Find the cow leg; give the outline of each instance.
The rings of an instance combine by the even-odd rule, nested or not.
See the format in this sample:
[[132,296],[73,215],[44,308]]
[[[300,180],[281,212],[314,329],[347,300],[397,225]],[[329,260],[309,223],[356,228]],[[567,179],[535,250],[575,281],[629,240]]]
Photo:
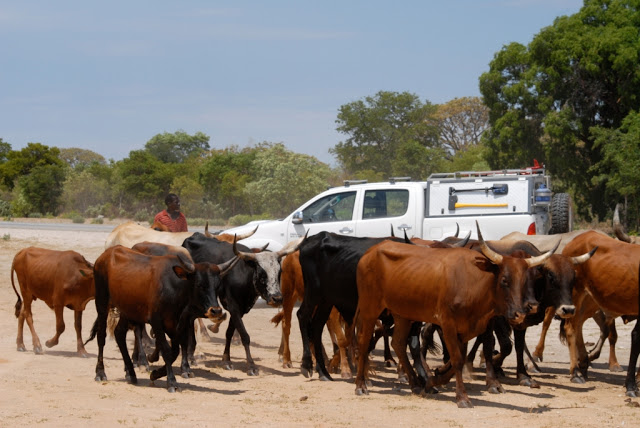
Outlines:
[[153,370],[150,375],[150,379],[154,381],[162,377],[167,376],[167,390],[171,393],[178,391],[179,387],[173,371],[172,365],[178,355],[180,348],[179,349],[180,344],[176,337],[171,339],[171,346],[167,341],[166,336],[162,328],[162,324],[151,324],[155,333],[156,345],[160,350],[160,352],[165,363],[161,368]]
[[63,314],[64,306],[55,306],[54,309],[56,321],[56,334],[50,339],[45,342],[45,345],[49,348],[55,346],[59,343],[59,339],[60,335],[64,332],[65,326]]
[[394,329],[391,344],[399,360],[400,366],[407,377],[411,389],[413,393],[418,394],[422,392],[425,388],[426,383],[423,379],[419,379],[414,370],[407,356],[407,340],[412,328],[412,321],[394,315]]
[[342,328],[339,312],[334,308],[331,312],[326,326],[335,338],[335,343],[337,344],[339,352],[341,378],[346,379],[352,378],[351,368],[349,362],[347,349],[349,344]]
[[225,346],[222,357],[223,367],[227,370],[233,370],[233,366],[230,360],[230,353],[231,341],[235,331],[235,325],[234,320],[236,317],[235,315],[231,315],[225,335]]
[[132,359],[137,366],[141,369],[145,369],[148,373],[150,370],[149,362],[146,354],[144,350],[142,339],[142,330],[144,329],[144,325],[136,324],[133,329],[134,331],[134,348],[132,354]]
[[[477,352],[479,348],[482,343],[481,337],[476,337],[470,351],[468,353],[466,358],[464,367],[463,371],[463,375],[466,380],[472,380],[473,374],[472,376],[473,370],[473,363],[476,357]],[[483,361],[480,365],[480,367],[484,366],[486,369],[486,365]]]
[[626,392],[626,396],[637,398],[638,396],[638,389],[635,372],[638,356],[640,353],[640,318],[636,323],[631,334],[631,348],[628,367],[625,382]]
[[[423,388],[425,387],[428,381],[429,374],[428,373],[429,368],[424,357],[421,355],[420,342],[419,338],[423,322],[412,322],[410,328],[408,339],[409,350],[413,360],[413,367],[418,376],[418,380]],[[433,388],[426,392],[432,394],[438,392],[437,388]]]
[[180,336],[180,347],[182,348],[181,371],[181,376],[184,378],[193,378],[195,375],[189,366],[191,361],[195,366],[195,358],[194,356],[196,343],[195,326],[195,322],[189,322],[186,333]]
[[117,324],[114,330],[114,336],[124,362],[125,370],[125,378],[129,384],[137,384],[137,377],[134,370],[133,364],[128,352],[126,341],[126,335],[129,329],[129,322],[121,315]]
[[617,331],[615,324],[615,318],[609,318],[609,323],[608,321],[610,331],[608,337],[609,345],[609,370],[613,372],[619,372],[623,371],[617,359],[615,348],[616,343],[618,338]]
[[[28,326],[30,330],[32,336],[32,340],[33,348],[35,354],[43,354],[42,346],[40,342],[39,338],[35,330],[33,322],[32,309],[32,300],[26,297],[23,302],[23,307],[20,316],[22,317],[22,321],[26,320]],[[22,322],[19,316],[19,327],[18,338],[21,339],[22,337]]]
[[533,358],[535,362],[543,362],[543,355],[545,344],[546,335],[550,326],[555,314],[555,308],[551,306],[545,310],[545,316],[542,324],[542,328],[540,337],[535,349],[533,353]]
[[361,313],[359,321],[360,325],[360,330],[358,334],[358,364],[355,382],[356,386],[355,393],[358,395],[368,394],[367,379],[369,360],[368,360],[371,339],[375,327],[376,317],[367,317]]
[[582,335],[582,328],[585,320],[578,316],[573,316],[575,317],[566,320],[564,326],[565,333],[569,347],[570,359],[570,374],[571,382],[576,383],[585,383],[587,379],[588,361],[588,357]]
[[81,334],[82,330],[82,315],[83,311],[74,311],[74,326],[76,331],[77,341],[77,353],[81,356],[87,358],[88,355],[84,346]]
[[304,299],[297,312],[297,316],[302,339],[303,351],[301,365],[301,372],[305,377],[310,378],[313,373],[313,365],[310,342],[311,334],[311,325],[314,307],[308,302],[312,299]]
[[[604,313],[599,309],[592,318],[596,323],[600,329],[600,333],[599,338],[596,344],[588,351],[589,355],[589,361],[593,361],[597,359],[600,355],[603,347],[606,340],[610,335],[610,324],[607,319]],[[616,334],[616,340],[617,338],[617,332]]]
[[511,329],[505,317],[498,317],[494,325],[494,331],[500,347],[500,352],[496,355],[494,354],[492,360],[494,369],[499,377],[504,377],[505,374],[502,368],[503,363],[506,357],[511,354],[513,347],[510,336],[511,336]]
[[332,381],[332,378],[327,370],[323,353],[322,334],[323,331],[332,309],[332,305],[324,304],[316,306],[316,310],[313,316],[311,326],[311,338],[314,349],[314,354],[316,361],[316,370],[318,373],[320,380],[325,381]]
[[223,355],[223,361],[227,370],[231,370],[233,368],[230,360],[230,346],[236,328],[240,336],[242,344],[245,350],[246,358],[248,366],[247,374],[251,376],[259,374],[259,371],[251,355],[250,348],[250,337],[238,312],[234,311],[231,315],[228,328],[226,332],[226,336],[225,351]]
[[455,372],[456,382],[456,401],[459,408],[469,408],[473,407],[465,388],[462,374],[466,356],[466,343],[461,341],[456,331],[450,328],[447,329],[443,328],[444,341],[450,354],[450,366],[448,370],[430,378],[433,381],[428,384],[427,387],[435,386],[445,384]]
[[293,309],[295,302],[295,298],[284,298],[283,301],[282,340],[281,344],[282,348],[282,368],[291,368],[292,366],[290,347],[290,335],[292,315]]
[[516,352],[517,364],[517,380],[521,386],[528,386],[532,388],[540,388],[540,386],[535,380],[531,378],[527,372],[526,367],[524,363],[524,352],[525,344],[526,328],[522,329],[514,329],[514,339]]
[[490,393],[496,394],[506,392],[497,378],[493,360],[493,351],[495,346],[494,327],[496,320],[494,317],[489,323],[487,330],[478,337],[482,337],[483,353],[485,357],[486,371],[486,384]]

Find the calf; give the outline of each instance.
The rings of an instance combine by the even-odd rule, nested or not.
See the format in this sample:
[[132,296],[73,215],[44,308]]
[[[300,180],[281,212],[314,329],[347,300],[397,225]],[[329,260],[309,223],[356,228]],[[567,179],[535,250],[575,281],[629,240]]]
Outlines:
[[230,358],[230,352],[231,340],[236,329],[239,333],[245,350],[249,375],[258,375],[258,369],[250,354],[250,338],[242,320],[243,316],[252,308],[260,296],[270,305],[277,306],[282,303],[282,296],[280,288],[280,278],[281,268],[279,260],[286,255],[293,253],[304,238],[294,241],[278,252],[259,251],[256,253],[246,247],[235,243],[231,244],[211,238],[199,233],[195,233],[184,241],[183,245],[189,252],[195,262],[211,262],[216,263],[236,255],[241,258],[236,267],[221,282],[216,291],[222,305],[229,312],[229,322],[226,334],[225,349],[223,355],[223,361],[225,368],[229,370],[233,368]]
[[[64,306],[74,310],[74,322],[77,338],[77,351],[79,355],[84,357],[88,356],[81,337],[82,323],[82,314],[87,303],[94,298],[95,292],[94,284],[93,267],[83,256],[74,251],[57,251],[34,247],[28,247],[18,252],[14,257],[11,268],[11,282],[18,299],[15,308],[15,314],[18,319],[17,351],[26,351],[22,336],[25,319],[31,331],[34,353],[42,354],[42,347],[33,325],[32,308],[32,302],[37,299],[41,299],[55,312],[56,320],[56,335],[45,343],[48,348],[58,345],[58,341],[65,328],[63,313]],[[20,288],[19,295],[14,283],[14,271],[17,276]],[[24,298],[23,305],[20,295]]]
[[[215,290],[220,280],[233,266],[235,258],[220,264],[195,263],[181,255],[151,256],[120,246],[108,248],[96,261],[94,268],[97,318],[92,329],[89,341],[97,336],[99,349],[95,380],[100,381],[106,380],[103,359],[108,313],[110,308],[118,309],[120,317],[114,334],[124,362],[127,382],[137,384],[137,378],[126,347],[126,334],[130,325],[143,326],[147,323],[153,328],[165,365],[151,372],[151,381],[167,375],[168,392],[174,392],[178,387],[172,368],[181,346],[186,349],[188,337],[187,330],[196,317],[205,317],[215,320],[223,314],[219,306]],[[171,345],[167,341],[165,334],[171,339]]]

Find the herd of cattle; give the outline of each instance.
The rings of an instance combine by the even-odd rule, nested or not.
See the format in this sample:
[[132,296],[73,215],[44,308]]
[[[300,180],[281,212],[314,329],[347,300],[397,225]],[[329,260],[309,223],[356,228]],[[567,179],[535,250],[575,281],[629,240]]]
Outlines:
[[[569,348],[571,382],[585,383],[590,360],[596,359],[607,337],[611,343],[610,367],[619,369],[613,347],[616,339],[615,318],[637,318],[640,306],[640,247],[616,225],[617,240],[597,231],[579,231],[561,235],[535,236],[511,234],[498,241],[484,241],[478,225],[476,239],[450,237],[442,241],[401,238],[353,238],[325,232],[296,240],[278,252],[248,248],[237,242],[249,236],[211,235],[205,228],[205,233],[174,233],[158,231],[129,222],[116,227],[107,239],[106,248],[93,265],[75,251],[55,251],[30,246],[16,253],[11,268],[11,282],[18,298],[14,311],[18,320],[17,350],[24,351],[23,330],[25,319],[30,329],[35,354],[43,351],[34,327],[31,306],[39,298],[56,312],[56,334],[45,346],[55,346],[64,329],[63,308],[74,309],[78,354],[86,357],[85,344],[97,337],[98,355],[95,380],[106,380],[102,356],[108,329],[112,331],[123,358],[127,382],[137,383],[134,364],[147,366],[161,355],[165,364],[149,373],[152,380],[166,376],[169,392],[178,388],[172,365],[181,353],[181,375],[193,376],[190,367],[196,342],[195,328],[205,317],[213,322],[212,331],[229,315],[223,359],[224,367],[231,370],[230,345],[236,330],[245,350],[249,376],[259,373],[250,353],[250,338],[242,319],[260,298],[283,309],[272,321],[282,323],[281,355],[284,368],[292,366],[288,342],[294,303],[302,301],[297,312],[303,347],[301,372],[311,378],[314,368],[322,380],[331,380],[321,335],[326,325],[337,351],[328,366],[338,368],[343,378],[351,378],[354,365],[358,368],[355,379],[356,394],[368,394],[369,354],[381,336],[385,339],[385,360],[392,362],[387,336],[400,364],[398,374],[407,380],[413,393],[433,393],[455,375],[457,406],[472,407],[463,382],[463,369],[481,345],[486,367],[486,382],[489,393],[504,392],[499,380],[504,359],[511,351],[513,334],[517,360],[517,378],[521,385],[540,387],[528,373],[524,361],[526,328],[543,322],[543,332],[532,358],[541,360],[546,330],[553,317],[562,319],[562,331]],[[635,368],[640,348],[640,324],[635,325],[625,386],[627,396],[638,397]],[[588,353],[582,334],[582,324],[592,316],[602,329],[597,349]],[[97,318],[85,343],[81,337],[82,313],[87,303],[95,298]],[[426,363],[426,351],[436,348],[434,334],[440,334],[444,365],[433,370]],[[148,323],[155,337],[155,351],[148,357],[144,350]],[[130,329],[134,329],[134,349],[130,356],[125,337]],[[467,354],[467,344],[475,339],[472,350]],[[18,280],[20,292],[15,288],[14,273]],[[496,336],[500,350],[494,352]]]

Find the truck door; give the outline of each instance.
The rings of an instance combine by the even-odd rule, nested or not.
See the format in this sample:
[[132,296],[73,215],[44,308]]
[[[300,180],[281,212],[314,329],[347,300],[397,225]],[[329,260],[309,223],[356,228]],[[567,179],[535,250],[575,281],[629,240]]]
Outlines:
[[301,224],[289,224],[288,242],[300,236],[304,236],[309,229],[309,236],[324,231],[332,232],[348,236],[355,236],[355,229],[354,210],[357,191],[350,191],[326,195],[312,202],[306,207],[302,209],[303,220]]
[[405,228],[408,236],[411,237],[418,233],[415,229],[415,210],[409,210],[410,198],[410,193],[409,189],[397,188],[388,188],[384,189],[366,190],[364,193],[364,200],[361,206],[361,211],[358,216],[359,219],[356,226],[356,236],[361,237],[385,237],[390,236],[392,226],[395,236],[402,237]]

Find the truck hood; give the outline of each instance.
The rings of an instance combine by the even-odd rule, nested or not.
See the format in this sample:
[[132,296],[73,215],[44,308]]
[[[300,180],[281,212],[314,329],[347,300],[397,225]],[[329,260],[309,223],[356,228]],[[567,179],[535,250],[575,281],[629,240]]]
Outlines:
[[220,233],[231,234],[244,234],[253,231],[258,225],[258,229],[255,235],[259,235],[262,230],[267,229],[272,229],[274,226],[282,224],[282,219],[277,220],[260,220],[252,221],[244,225],[235,227],[223,231]]

